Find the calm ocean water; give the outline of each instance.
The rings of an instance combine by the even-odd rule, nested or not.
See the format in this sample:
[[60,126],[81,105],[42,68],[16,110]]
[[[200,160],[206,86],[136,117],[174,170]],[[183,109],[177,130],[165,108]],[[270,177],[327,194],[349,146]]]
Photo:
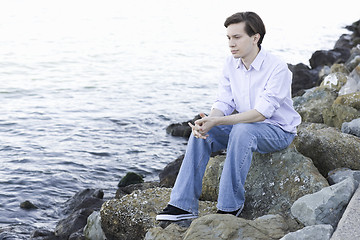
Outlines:
[[[185,121],[192,118],[199,112],[208,111],[214,98],[218,79],[224,59],[228,54],[225,29],[222,25],[225,18],[236,11],[251,10],[256,11],[263,17],[268,31],[263,44],[266,49],[278,55],[290,63],[306,63],[316,49],[330,49],[341,34],[347,32],[343,27],[359,19],[350,8],[334,18],[341,10],[329,7],[327,11],[309,10],[305,19],[299,20],[299,8],[287,11],[269,10],[269,6],[239,5],[236,0],[211,3],[205,0],[193,1],[142,1],[138,0],[127,2],[106,0],[82,1],[5,0],[0,3],[0,184],[0,239],[28,239],[30,232],[37,228],[53,229],[61,214],[59,205],[80,190],[87,188],[102,188],[107,199],[113,197],[119,180],[130,170],[144,175],[146,180],[157,180],[159,171],[167,164],[184,152],[186,140],[166,135],[165,128],[171,123]],[[36,210],[27,211],[20,208],[19,204],[27,199],[40,208]]]

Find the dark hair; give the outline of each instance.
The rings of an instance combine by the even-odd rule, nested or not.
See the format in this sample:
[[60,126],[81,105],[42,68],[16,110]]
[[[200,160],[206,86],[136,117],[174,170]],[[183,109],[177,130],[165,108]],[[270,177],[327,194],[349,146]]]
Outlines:
[[234,14],[227,18],[224,24],[225,27],[227,28],[229,25],[238,23],[243,22],[245,22],[245,31],[249,36],[253,36],[253,35],[258,33],[260,34],[260,38],[258,42],[258,46],[261,47],[261,44],[265,34],[266,33],[265,26],[262,20],[256,13],[252,12],[239,12]]

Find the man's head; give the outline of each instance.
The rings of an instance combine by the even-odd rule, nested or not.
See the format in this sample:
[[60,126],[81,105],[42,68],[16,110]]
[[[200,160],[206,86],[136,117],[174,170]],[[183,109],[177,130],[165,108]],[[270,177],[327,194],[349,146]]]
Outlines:
[[264,24],[262,20],[256,13],[252,12],[239,12],[234,14],[227,18],[224,24],[224,25],[227,29],[229,25],[244,22],[245,24],[245,29],[244,29],[248,36],[251,37],[256,34],[259,34],[259,38],[257,44],[259,48],[261,48],[261,44],[263,39],[266,32]]

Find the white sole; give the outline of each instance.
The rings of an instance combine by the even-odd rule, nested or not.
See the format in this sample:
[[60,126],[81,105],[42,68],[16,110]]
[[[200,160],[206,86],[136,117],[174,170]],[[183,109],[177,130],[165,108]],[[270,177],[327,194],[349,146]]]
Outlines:
[[191,214],[172,215],[168,214],[159,214],[161,215],[157,215],[156,218],[157,221],[177,221],[189,219],[197,218],[198,216]]

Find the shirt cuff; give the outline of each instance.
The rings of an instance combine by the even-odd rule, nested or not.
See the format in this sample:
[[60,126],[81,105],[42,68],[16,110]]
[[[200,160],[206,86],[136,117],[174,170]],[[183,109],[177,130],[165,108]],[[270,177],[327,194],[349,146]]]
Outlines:
[[223,112],[225,116],[230,115],[234,110],[235,109],[231,106],[223,102],[218,101],[216,102],[212,105],[212,109],[214,108],[218,109]]
[[262,97],[258,103],[256,104],[254,108],[266,118],[271,118],[275,111],[276,111],[276,107],[272,104],[271,103],[271,102],[266,99]]

